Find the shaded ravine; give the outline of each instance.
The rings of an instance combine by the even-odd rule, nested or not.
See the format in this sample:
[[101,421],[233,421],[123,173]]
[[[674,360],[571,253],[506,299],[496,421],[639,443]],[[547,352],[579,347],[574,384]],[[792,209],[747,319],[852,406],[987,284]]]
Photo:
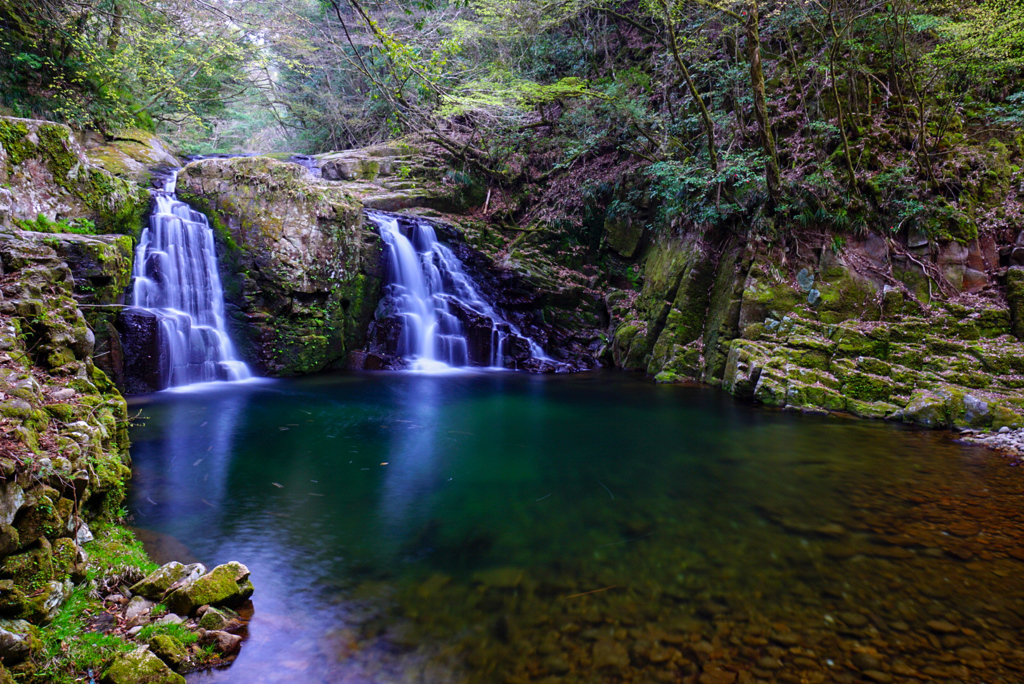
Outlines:
[[455,376],[380,373],[324,376],[201,394],[158,396],[141,405],[147,422],[133,430],[136,477],[130,505],[139,525],[184,541],[207,564],[236,558],[250,566],[257,589],[250,641],[232,668],[191,677],[200,682],[509,682],[686,681],[913,681],[1017,681],[1024,657],[1015,644],[1024,605],[1022,480],[1008,462],[982,449],[955,444],[946,433],[921,432],[890,425],[758,410],[708,388],[652,385],[618,373],[557,376],[483,373]]

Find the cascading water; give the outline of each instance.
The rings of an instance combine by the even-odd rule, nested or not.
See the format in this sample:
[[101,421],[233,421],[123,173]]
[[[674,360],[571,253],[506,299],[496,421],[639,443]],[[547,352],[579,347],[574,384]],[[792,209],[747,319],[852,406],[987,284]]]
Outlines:
[[237,357],[225,327],[223,292],[216,261],[213,234],[206,216],[178,200],[175,194],[176,171],[167,180],[162,190],[154,191],[156,206],[147,227],[143,231],[136,252],[133,272],[134,282],[132,297],[133,305],[156,315],[159,321],[160,369],[159,389],[212,381],[237,381],[252,377],[248,367]]
[[515,325],[503,319],[483,297],[455,254],[438,240],[433,225],[423,220],[413,220],[408,235],[403,233],[396,217],[369,211],[368,217],[379,229],[388,252],[385,299],[390,305],[392,315],[400,321],[400,328],[392,352],[406,360],[414,370],[433,371],[469,365],[503,367],[507,345],[513,341],[531,358],[549,361],[539,345],[521,333]]

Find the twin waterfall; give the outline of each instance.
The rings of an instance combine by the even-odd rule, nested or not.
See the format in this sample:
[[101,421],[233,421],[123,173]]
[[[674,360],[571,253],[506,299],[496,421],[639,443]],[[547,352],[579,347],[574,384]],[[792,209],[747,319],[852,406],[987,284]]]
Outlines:
[[[456,367],[477,366],[499,368],[508,365],[551,363],[539,345],[506,320],[486,301],[453,252],[438,241],[432,224],[422,220],[403,220],[405,234],[394,216],[371,212],[368,219],[378,227],[386,248],[387,280],[378,326],[388,329],[387,350],[398,366],[431,373]],[[142,234],[135,256],[132,304],[154,323],[157,350],[150,357],[154,362],[152,388],[159,389],[216,381],[239,381],[252,377],[247,365],[239,359],[226,330],[223,291],[217,267],[213,232],[206,217],[177,199],[175,192],[176,175],[171,176],[162,190],[154,192],[156,208]]]
[[402,358],[414,371],[442,371],[452,367],[479,366],[502,368],[510,345],[515,345],[528,358],[548,360],[540,346],[522,334],[516,326],[502,318],[484,298],[453,252],[438,241],[433,225],[425,220],[406,221],[408,234],[403,233],[397,217],[370,211],[367,218],[378,227],[387,251],[385,302],[391,316],[401,324],[389,351]]
[[225,327],[223,290],[217,268],[213,233],[205,216],[179,201],[174,193],[176,178],[176,173],[170,177],[162,191],[154,192],[156,207],[147,227],[143,231],[135,254],[132,304],[155,314],[159,322],[160,368],[160,389],[210,381],[235,381],[249,378],[251,374],[245,363],[238,359]]

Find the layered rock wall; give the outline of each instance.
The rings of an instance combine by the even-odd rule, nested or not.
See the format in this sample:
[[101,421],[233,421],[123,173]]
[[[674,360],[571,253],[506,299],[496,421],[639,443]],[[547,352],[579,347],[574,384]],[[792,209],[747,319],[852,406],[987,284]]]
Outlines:
[[719,385],[735,395],[768,405],[808,411],[845,411],[859,416],[900,420],[928,427],[993,428],[1024,425],[1023,346],[1019,339],[1021,269],[1010,265],[1012,250],[1000,249],[993,240],[937,243],[911,234],[903,243],[870,232],[858,238],[833,238],[824,234],[798,236],[789,243],[773,245],[731,234],[713,240],[691,236],[651,239],[641,256],[642,278],[637,290],[612,292],[607,299],[614,321],[606,358],[621,368],[646,371],[660,381],[697,380]]
[[116,176],[90,162],[67,126],[45,121],[0,117],[0,225],[43,219],[43,223],[90,221],[95,232],[137,235],[150,202],[149,193],[134,183]]
[[74,299],[72,273],[54,249],[41,242],[7,232],[0,234],[0,256],[3,268],[0,308],[0,421],[3,425],[0,450],[0,617],[42,622],[51,618],[71,589],[70,580],[83,578],[85,566],[81,545],[92,538],[87,524],[97,518],[109,518],[121,507],[129,468],[126,403],[109,380],[92,362],[94,337]]

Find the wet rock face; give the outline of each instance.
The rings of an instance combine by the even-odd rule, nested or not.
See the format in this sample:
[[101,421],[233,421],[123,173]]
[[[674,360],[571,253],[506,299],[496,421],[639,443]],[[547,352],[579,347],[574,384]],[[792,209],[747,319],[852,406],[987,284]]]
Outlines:
[[118,334],[123,362],[120,383],[128,394],[147,393],[163,389],[161,377],[162,352],[159,333],[159,317],[154,313],[140,308],[130,307],[122,310],[116,320],[116,329]]
[[178,196],[209,216],[218,242],[218,256],[231,330],[244,360],[267,376],[298,375],[343,365],[348,354],[362,346],[380,293],[380,238],[365,226],[361,205],[343,185],[318,179],[301,166],[261,157],[223,158],[191,162],[178,177]]

